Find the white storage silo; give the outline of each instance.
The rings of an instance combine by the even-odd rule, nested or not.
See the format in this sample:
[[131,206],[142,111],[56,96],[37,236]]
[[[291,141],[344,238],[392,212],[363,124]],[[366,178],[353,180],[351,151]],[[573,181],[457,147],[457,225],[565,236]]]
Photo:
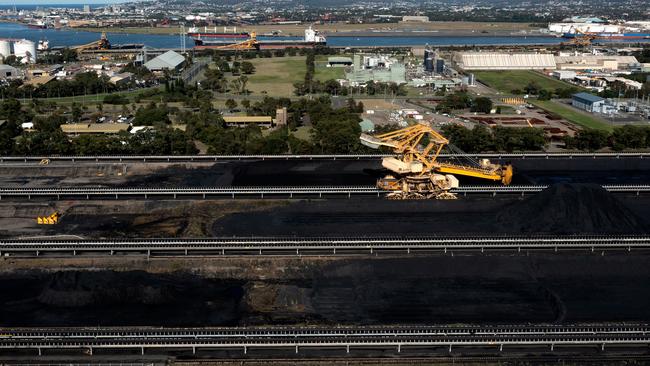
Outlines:
[[0,58],[4,59],[5,58],[11,55],[11,41],[6,39],[0,39]]
[[37,55],[36,50],[36,44],[32,41],[24,39],[18,41],[14,43],[14,53],[16,57],[20,57],[22,63],[35,63]]

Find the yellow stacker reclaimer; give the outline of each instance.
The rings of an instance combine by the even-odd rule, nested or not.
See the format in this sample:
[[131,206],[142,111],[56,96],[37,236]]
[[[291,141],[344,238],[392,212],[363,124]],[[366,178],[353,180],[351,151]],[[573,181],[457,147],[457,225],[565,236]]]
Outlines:
[[[460,186],[456,176],[463,176],[489,180],[507,185],[511,183],[513,174],[513,169],[511,165],[492,164],[488,159],[475,160],[453,147],[446,138],[425,124],[417,124],[402,129],[374,136],[363,133],[360,137],[361,143],[376,150],[382,146],[391,148],[396,157],[383,157],[382,166],[394,173],[378,180],[377,187],[390,192],[387,198],[396,199],[455,199],[456,195],[449,191]],[[440,161],[438,157],[446,146],[457,153],[456,159],[448,159],[453,161]],[[462,158],[466,163],[455,163]]]

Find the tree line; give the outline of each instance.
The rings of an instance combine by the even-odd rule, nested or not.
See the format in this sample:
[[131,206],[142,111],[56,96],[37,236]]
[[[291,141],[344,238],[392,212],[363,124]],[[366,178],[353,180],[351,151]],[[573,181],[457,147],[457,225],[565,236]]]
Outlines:
[[566,136],[564,139],[565,144],[568,149],[595,151],[608,148],[618,151],[629,149],[632,150],[640,150],[650,148],[650,127],[646,126],[625,125],[625,126],[615,128],[612,132],[592,129],[587,129],[579,131],[573,136]]
[[534,128],[514,128],[497,126],[493,128],[488,128],[482,125],[478,125],[471,129],[458,125],[447,125],[442,128],[442,134],[455,146],[468,153],[474,153],[498,151],[510,152],[517,151],[538,151],[543,149],[546,144],[546,139],[543,130]]

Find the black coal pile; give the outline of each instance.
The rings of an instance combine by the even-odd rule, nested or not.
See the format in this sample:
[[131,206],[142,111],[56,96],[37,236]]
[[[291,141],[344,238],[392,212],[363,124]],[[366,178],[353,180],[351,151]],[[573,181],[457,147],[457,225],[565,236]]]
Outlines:
[[648,225],[608,192],[599,185],[587,184],[559,184],[550,187],[540,193],[525,200],[506,207],[497,215],[497,221],[504,231],[515,233],[581,234],[639,234],[647,231]]
[[34,273],[0,278],[0,322],[1,326],[39,326],[136,325],[153,325],[162,323],[170,325],[197,324],[232,325],[239,321],[239,304],[243,291],[241,282],[225,280],[214,280],[184,273],[156,274],[139,271],[116,272],[112,271],[65,271],[53,273]]

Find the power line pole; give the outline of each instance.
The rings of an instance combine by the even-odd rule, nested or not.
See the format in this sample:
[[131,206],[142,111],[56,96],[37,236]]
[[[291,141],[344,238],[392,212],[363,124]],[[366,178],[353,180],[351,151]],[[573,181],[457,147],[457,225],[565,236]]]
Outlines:
[[186,52],[186,38],[185,25],[183,24],[181,24],[180,32],[181,48],[183,54],[187,53]]

